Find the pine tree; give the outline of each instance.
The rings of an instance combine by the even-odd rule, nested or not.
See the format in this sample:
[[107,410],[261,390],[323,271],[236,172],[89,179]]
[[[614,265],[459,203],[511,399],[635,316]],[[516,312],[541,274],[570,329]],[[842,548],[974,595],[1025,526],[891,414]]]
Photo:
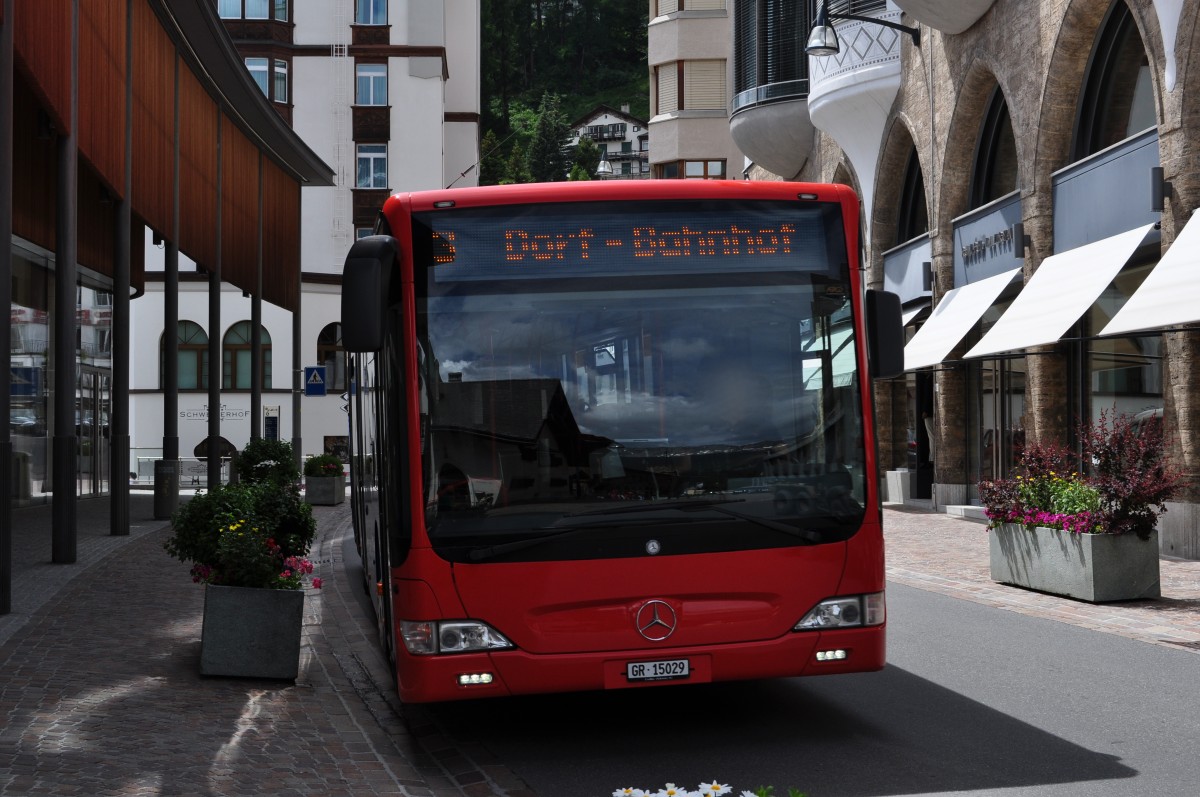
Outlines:
[[[586,177],[581,179],[591,179],[596,172],[601,157],[599,147],[591,138],[581,137],[575,149],[573,157],[574,165],[572,169],[572,175],[577,170],[581,170]],[[574,177],[570,179],[580,179]]]
[[560,110],[560,101],[559,96],[546,91],[539,106],[537,121],[526,157],[527,169],[534,182],[555,182],[567,180],[569,162],[568,155],[568,141],[570,137],[569,122]]
[[479,185],[495,185],[500,183],[505,175],[505,165],[504,153],[499,150],[497,137],[494,131],[488,129],[483,138],[480,149],[479,180]]

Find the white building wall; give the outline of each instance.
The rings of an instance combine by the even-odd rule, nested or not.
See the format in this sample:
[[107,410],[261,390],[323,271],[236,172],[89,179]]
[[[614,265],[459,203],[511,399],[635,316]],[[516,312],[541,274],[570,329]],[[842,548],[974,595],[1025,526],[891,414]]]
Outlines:
[[[478,121],[445,122],[446,112],[479,116],[480,0],[388,0],[390,44],[447,47],[447,59],[399,57],[388,58],[388,83],[392,136],[388,149],[389,186],[393,192],[442,188],[478,161]],[[340,187],[301,189],[301,270],[307,274],[340,274],[353,235],[350,209],[355,173],[355,151],[349,105],[354,101],[354,59],[304,54],[292,58],[291,87],[293,127],[317,155],[341,174]],[[152,279],[131,307],[131,447],[149,457],[162,456],[163,396],[159,388],[159,349],[163,328],[163,282]],[[264,302],[261,316],[272,341],[272,388],[263,392],[263,407],[280,407],[280,438],[291,441],[295,435],[292,413],[292,314]],[[311,46],[350,42],[354,6],[350,0],[293,0],[294,44]],[[301,301],[300,363],[316,366],[316,337],[327,324],[340,322],[340,287],[306,280]],[[299,423],[304,457],[323,452],[326,438],[348,434],[341,390],[322,398],[302,397]],[[207,434],[207,391],[180,393],[180,454],[186,458]],[[250,392],[222,392],[222,435],[240,449],[250,440]],[[179,319],[196,321],[209,335],[207,283],[187,283],[181,286]],[[231,325],[250,318],[250,300],[228,285],[221,293],[221,338]],[[148,273],[163,270],[164,250],[154,246],[146,232],[146,266]],[[455,185],[477,185],[475,168]],[[344,233],[335,236],[334,219],[340,213],[345,221]],[[194,272],[194,263],[181,255],[180,273]],[[337,114],[338,97],[345,97],[345,114]]]

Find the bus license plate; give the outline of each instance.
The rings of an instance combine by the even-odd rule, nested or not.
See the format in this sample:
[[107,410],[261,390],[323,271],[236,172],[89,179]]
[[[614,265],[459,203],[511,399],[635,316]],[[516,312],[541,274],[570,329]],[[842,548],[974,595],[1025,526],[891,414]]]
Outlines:
[[638,662],[627,663],[627,680],[632,681],[643,681],[685,679],[689,677],[690,668],[688,659],[679,659],[675,660]]

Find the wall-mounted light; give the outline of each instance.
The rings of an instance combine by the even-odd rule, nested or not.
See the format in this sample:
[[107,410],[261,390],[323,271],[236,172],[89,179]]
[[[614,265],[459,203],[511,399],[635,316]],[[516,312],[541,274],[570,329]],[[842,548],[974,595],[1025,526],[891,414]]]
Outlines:
[[826,2],[822,2],[815,23],[807,40],[805,51],[809,56],[824,57],[834,55],[840,51],[840,43],[831,20],[849,20],[872,23],[906,33],[912,38],[915,47],[920,45],[919,28],[910,27],[884,19],[850,14],[830,13]]
[[1151,182],[1151,212],[1163,212],[1165,206],[1164,201],[1166,197],[1171,197],[1173,191],[1171,182],[1164,179],[1164,169],[1160,166],[1150,168]]
[[1024,259],[1026,248],[1031,246],[1031,239],[1029,235],[1025,234],[1022,222],[1018,222],[1012,225],[1012,235],[1014,250],[1014,256],[1018,259]]

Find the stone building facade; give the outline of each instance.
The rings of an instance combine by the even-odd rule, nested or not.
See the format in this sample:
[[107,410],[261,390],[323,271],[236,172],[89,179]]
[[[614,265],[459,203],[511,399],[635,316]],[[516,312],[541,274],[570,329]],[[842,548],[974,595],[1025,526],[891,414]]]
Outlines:
[[[952,5],[928,0],[830,5],[842,49],[830,58],[809,57],[807,111],[817,134],[799,180],[848,182],[863,198],[867,284],[900,292],[908,318],[907,377],[876,385],[882,463],[905,476],[888,482],[905,498],[942,508],[977,503],[977,481],[1008,472],[1024,446],[1033,441],[1076,445],[1077,429],[1105,412],[1160,417],[1189,486],[1159,522],[1163,552],[1200,559],[1200,381],[1196,370],[1200,341],[1200,280],[1176,280],[1174,289],[1155,293],[1148,287],[1179,264],[1200,260],[1200,219],[1186,229],[1200,201],[1200,62],[1187,56],[1200,51],[1200,1],[1190,0],[970,0]],[[838,10],[891,22],[837,20]],[[757,167],[751,177],[779,179]],[[771,153],[746,152],[759,163]]]

